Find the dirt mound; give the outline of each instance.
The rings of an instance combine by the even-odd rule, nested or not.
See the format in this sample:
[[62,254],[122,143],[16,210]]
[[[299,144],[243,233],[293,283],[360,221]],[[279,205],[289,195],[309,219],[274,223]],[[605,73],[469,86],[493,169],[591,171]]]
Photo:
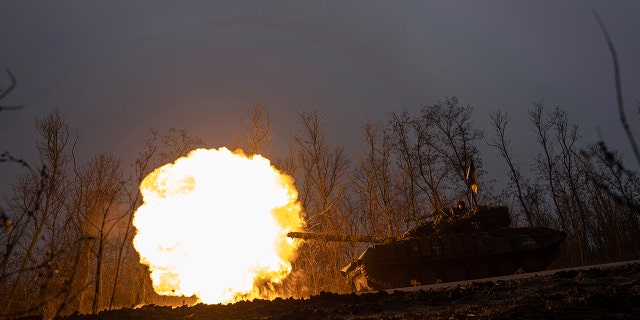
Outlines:
[[149,305],[136,309],[123,309],[101,312],[96,315],[73,315],[62,318],[66,320],[87,319],[316,319],[463,319],[471,318],[482,319],[613,319],[640,319],[640,264],[626,266],[578,271],[560,271],[552,275],[524,279],[489,282],[477,282],[445,288],[404,292],[400,291],[342,295],[325,293],[306,299],[277,299],[273,301],[257,300],[225,305],[207,305],[201,304],[174,308],[154,305]]

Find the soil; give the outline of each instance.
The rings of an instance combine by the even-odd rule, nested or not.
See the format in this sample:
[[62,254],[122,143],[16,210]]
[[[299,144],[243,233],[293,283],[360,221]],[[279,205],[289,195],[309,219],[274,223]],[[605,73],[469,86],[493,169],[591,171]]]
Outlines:
[[547,275],[513,280],[481,281],[441,288],[405,292],[399,291],[341,295],[330,293],[324,293],[305,299],[295,299],[257,300],[225,305],[210,305],[200,304],[188,307],[170,307],[150,305],[135,309],[123,309],[101,312],[96,315],[73,315],[62,318],[67,320],[88,319],[306,319],[469,319],[640,319],[640,264],[630,264],[622,266],[581,270],[560,271]]

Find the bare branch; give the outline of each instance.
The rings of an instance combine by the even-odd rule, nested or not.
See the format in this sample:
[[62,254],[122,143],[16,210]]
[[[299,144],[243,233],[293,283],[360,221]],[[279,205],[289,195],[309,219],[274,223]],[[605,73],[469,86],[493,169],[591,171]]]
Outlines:
[[612,40],[605,25],[595,9],[593,12],[606,40],[612,56],[614,71],[616,90],[616,94],[618,105],[620,120],[626,133],[637,161],[640,165],[640,153],[638,149],[637,144],[626,119],[623,100],[619,66],[616,50]]
[[[15,77],[9,68],[7,68],[6,71],[8,75],[11,80],[11,84],[9,88],[5,90],[0,89],[0,100],[4,99],[17,85],[17,81]],[[2,106],[0,103],[0,111],[7,110],[18,110],[23,108],[23,106]]]

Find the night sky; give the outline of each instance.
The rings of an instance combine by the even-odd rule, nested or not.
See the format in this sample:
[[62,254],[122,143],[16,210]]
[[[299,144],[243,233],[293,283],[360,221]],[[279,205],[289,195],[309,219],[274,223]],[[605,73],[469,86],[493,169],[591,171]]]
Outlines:
[[[0,112],[0,150],[36,162],[34,118],[47,115],[54,107],[60,110],[81,139],[76,152],[82,161],[100,152],[114,153],[126,167],[132,163],[149,129],[183,128],[203,138],[213,148],[228,145],[241,119],[254,104],[265,101],[271,113],[274,157],[283,157],[299,111],[317,110],[324,118],[330,143],[339,144],[355,156],[364,145],[360,127],[366,118],[386,120],[388,112],[413,111],[453,95],[474,108],[476,126],[490,133],[489,112],[500,110],[507,112],[512,120],[507,132],[520,162],[526,164],[536,151],[532,128],[526,116],[535,101],[550,107],[561,106],[571,111],[574,119],[581,127],[582,142],[596,142],[599,134],[613,148],[618,148],[631,158],[618,116],[611,55],[592,11],[596,9],[607,26],[618,52],[628,120],[635,129],[640,123],[640,1],[605,0],[547,1],[150,1],[0,1],[0,87],[6,88],[10,82],[3,69],[10,68],[18,79],[18,86],[1,104],[24,105],[24,110]],[[489,178],[503,179],[505,167],[497,152],[481,142],[479,146]],[[0,173],[4,178],[16,171],[3,165]]]

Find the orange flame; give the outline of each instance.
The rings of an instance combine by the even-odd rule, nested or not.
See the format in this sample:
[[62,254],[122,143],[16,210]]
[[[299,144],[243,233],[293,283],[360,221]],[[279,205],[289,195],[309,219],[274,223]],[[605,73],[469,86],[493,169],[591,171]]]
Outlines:
[[295,257],[299,243],[287,237],[286,232],[300,230],[303,223],[302,212],[292,178],[273,167],[269,160],[259,155],[248,157],[241,151],[232,152],[225,148],[215,149],[198,149],[170,164],[157,168],[142,181],[140,188],[144,202],[136,211],[133,224],[138,230],[133,241],[143,263],[149,266],[154,289],[159,295],[196,296],[204,303],[228,303],[243,299],[264,298],[253,284],[266,281],[276,283],[284,278],[291,270],[291,262]]

